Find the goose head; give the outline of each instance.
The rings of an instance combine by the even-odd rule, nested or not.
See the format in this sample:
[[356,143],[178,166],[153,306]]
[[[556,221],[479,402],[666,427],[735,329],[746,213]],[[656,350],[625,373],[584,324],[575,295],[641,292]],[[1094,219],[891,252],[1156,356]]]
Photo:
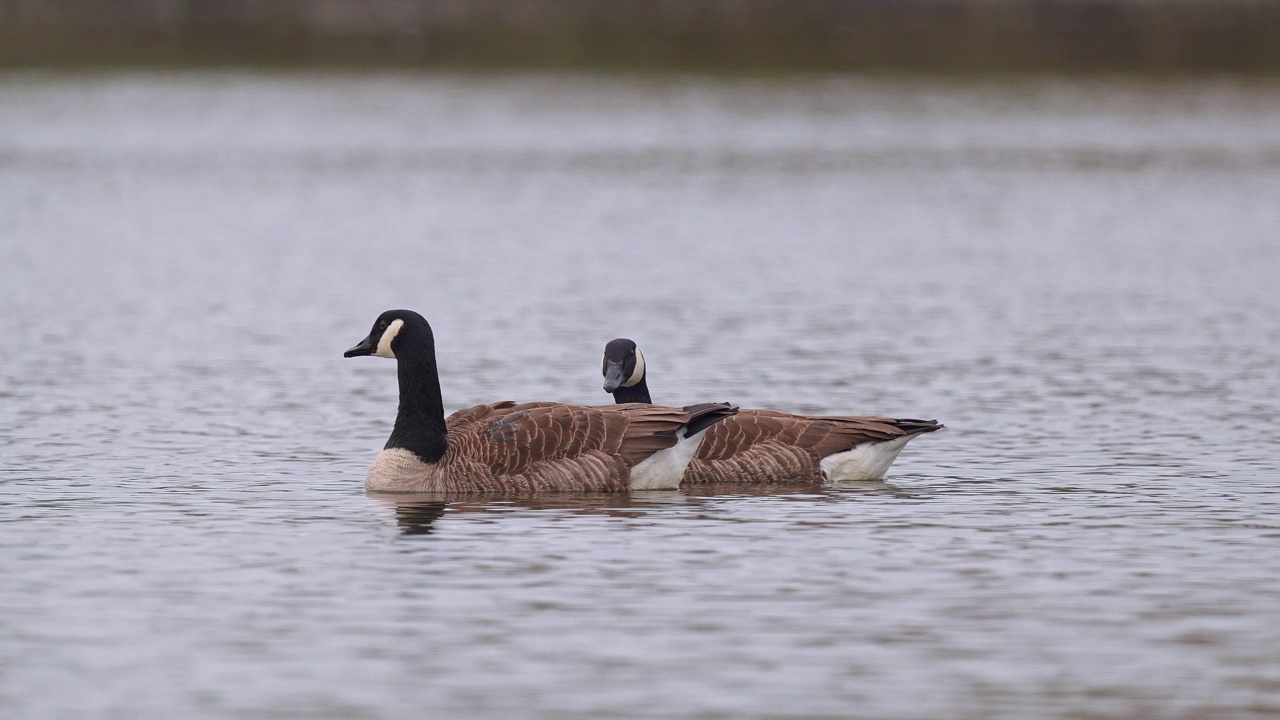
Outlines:
[[632,340],[624,338],[618,338],[606,344],[602,369],[604,380],[603,390],[612,393],[621,387],[626,388],[632,387],[645,380],[645,362],[642,354]]
[[425,343],[426,347],[433,348],[434,344],[430,326],[424,318],[416,312],[401,309],[384,311],[374,323],[370,333],[356,345],[344,352],[344,357],[373,356],[396,359],[398,350],[409,344],[419,345]]

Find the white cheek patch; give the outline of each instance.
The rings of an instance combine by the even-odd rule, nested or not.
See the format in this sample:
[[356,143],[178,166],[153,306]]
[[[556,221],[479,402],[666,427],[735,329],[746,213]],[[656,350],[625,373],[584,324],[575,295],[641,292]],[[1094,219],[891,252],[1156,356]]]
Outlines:
[[392,342],[404,324],[402,319],[395,319],[386,329],[379,340],[375,356],[394,359],[395,356],[391,346]]
[[642,354],[637,347],[635,351],[636,359],[635,369],[631,375],[622,385],[624,387],[632,387],[641,381],[645,375],[645,362]]

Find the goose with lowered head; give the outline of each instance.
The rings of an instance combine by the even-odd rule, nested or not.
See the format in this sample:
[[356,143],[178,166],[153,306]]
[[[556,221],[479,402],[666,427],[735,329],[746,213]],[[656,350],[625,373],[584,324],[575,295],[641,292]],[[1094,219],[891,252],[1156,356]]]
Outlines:
[[[924,420],[847,416],[806,416],[767,410],[743,410],[711,427],[685,470],[684,484],[767,483],[797,481],[821,481],[828,483],[881,479],[907,442],[916,436],[944,428],[935,420]],[[602,368],[605,391],[613,394],[616,403],[651,403],[644,356],[631,339],[619,338],[606,344]]]
[[568,491],[612,492],[633,489],[675,489],[687,464],[710,426],[737,411],[727,404],[709,404],[679,408],[633,404],[593,407],[546,402],[517,404],[510,401],[479,405],[444,416],[432,328],[420,314],[407,310],[391,310],[380,314],[368,336],[344,353],[344,357],[377,356],[396,360],[399,385],[399,407],[391,435],[367,474],[366,488],[371,491],[400,492],[489,493]]

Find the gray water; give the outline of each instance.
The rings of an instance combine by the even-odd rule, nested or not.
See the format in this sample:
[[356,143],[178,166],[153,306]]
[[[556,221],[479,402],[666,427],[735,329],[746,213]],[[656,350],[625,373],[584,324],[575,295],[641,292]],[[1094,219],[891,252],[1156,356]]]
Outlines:
[[[513,77],[14,74],[0,77],[0,705],[4,718],[392,717],[879,718],[1249,718],[1280,712],[1280,85],[1223,81],[1150,85],[1032,81],[971,85],[833,80],[743,81]],[[447,409],[502,399],[606,403],[598,368],[604,342],[621,335],[640,342],[657,402],[733,401],[748,407],[939,418],[949,429],[913,440],[883,482],[823,490],[778,488],[398,504],[364,495],[362,474],[389,432],[397,396],[392,362],[341,357],[389,307],[417,308],[435,325]]]

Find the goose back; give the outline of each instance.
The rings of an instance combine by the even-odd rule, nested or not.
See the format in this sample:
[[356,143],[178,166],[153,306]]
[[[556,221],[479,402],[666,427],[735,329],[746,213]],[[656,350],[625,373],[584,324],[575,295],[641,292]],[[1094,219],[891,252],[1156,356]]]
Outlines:
[[371,491],[460,493],[619,492],[629,489],[631,469],[651,456],[676,445],[680,441],[679,430],[692,422],[708,422],[735,412],[728,405],[681,408],[636,404],[595,407],[542,402],[518,404],[509,401],[466,408],[454,413],[446,420],[447,434],[446,452],[438,462],[428,463],[403,448],[389,448],[380,453],[368,475],[365,486]]

